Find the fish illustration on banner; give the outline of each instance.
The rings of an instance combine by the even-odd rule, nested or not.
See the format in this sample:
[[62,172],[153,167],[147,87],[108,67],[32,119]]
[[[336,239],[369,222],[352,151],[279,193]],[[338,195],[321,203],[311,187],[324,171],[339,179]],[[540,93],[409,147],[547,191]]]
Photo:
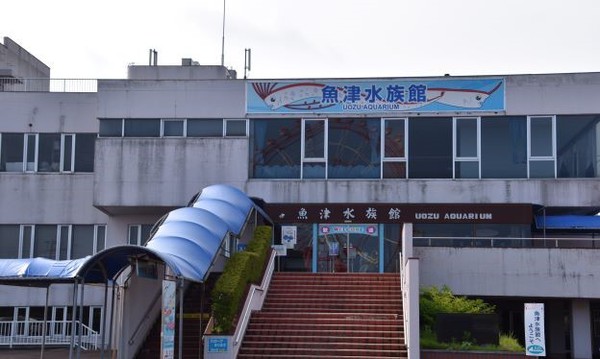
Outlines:
[[312,82],[250,82],[247,91],[247,113],[303,113],[310,112],[339,113],[360,113],[406,111],[417,110],[421,112],[446,111],[504,111],[504,80],[497,78],[491,79],[465,79],[418,81],[390,81],[381,80],[372,82],[360,81]]

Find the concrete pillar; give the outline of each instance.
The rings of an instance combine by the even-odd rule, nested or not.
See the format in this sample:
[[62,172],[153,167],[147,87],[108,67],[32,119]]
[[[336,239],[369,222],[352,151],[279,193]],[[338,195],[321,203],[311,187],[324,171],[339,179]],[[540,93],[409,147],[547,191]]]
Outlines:
[[590,303],[589,300],[583,299],[572,299],[571,306],[572,325],[571,329],[572,351],[572,358],[579,359],[592,358],[592,344],[591,321]]

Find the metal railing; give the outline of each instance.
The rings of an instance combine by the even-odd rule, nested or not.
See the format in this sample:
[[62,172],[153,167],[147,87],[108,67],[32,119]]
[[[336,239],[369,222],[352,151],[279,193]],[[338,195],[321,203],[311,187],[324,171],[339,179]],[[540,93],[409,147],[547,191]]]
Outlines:
[[[11,348],[15,346],[35,346],[44,344],[46,345],[69,346],[71,342],[72,325],[72,321],[33,321],[12,320],[14,321],[0,321],[0,346],[8,346]],[[98,350],[99,346],[100,334],[84,324],[77,321],[75,323],[75,345],[79,345],[83,350]],[[44,324],[47,326],[44,334]],[[81,329],[81,337],[79,334]]]
[[484,248],[549,248],[572,249],[600,249],[600,238],[533,238],[511,237],[413,237],[413,245],[416,247],[461,247]]
[[59,92],[92,93],[97,92],[98,79],[60,79],[38,78],[0,78],[0,92]]

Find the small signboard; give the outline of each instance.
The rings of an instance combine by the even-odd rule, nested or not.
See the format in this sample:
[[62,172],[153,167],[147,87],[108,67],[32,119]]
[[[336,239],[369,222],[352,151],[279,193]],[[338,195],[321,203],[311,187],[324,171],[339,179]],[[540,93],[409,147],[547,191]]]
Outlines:
[[546,356],[544,324],[544,303],[525,303],[525,311],[524,315],[525,321],[525,340],[526,356]]
[[294,248],[294,247],[297,242],[297,227],[295,226],[282,226],[281,229],[281,243],[287,247],[288,248]]
[[227,338],[215,337],[209,337],[208,340],[208,352],[211,353],[220,353],[227,352],[228,350],[228,340]]
[[273,250],[275,250],[277,256],[287,256],[287,246],[282,244],[283,245],[272,245]]

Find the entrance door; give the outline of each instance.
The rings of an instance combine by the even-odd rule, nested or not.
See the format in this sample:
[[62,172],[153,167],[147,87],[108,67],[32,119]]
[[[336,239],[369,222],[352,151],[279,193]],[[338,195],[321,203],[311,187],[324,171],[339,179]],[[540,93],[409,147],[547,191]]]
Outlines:
[[592,302],[591,305],[592,334],[592,354],[594,359],[600,358],[600,303]]
[[318,255],[317,262],[317,272],[379,272],[379,263],[380,259],[379,246],[380,243],[378,234],[377,225],[355,224],[340,224],[326,225],[319,225],[317,251]]

